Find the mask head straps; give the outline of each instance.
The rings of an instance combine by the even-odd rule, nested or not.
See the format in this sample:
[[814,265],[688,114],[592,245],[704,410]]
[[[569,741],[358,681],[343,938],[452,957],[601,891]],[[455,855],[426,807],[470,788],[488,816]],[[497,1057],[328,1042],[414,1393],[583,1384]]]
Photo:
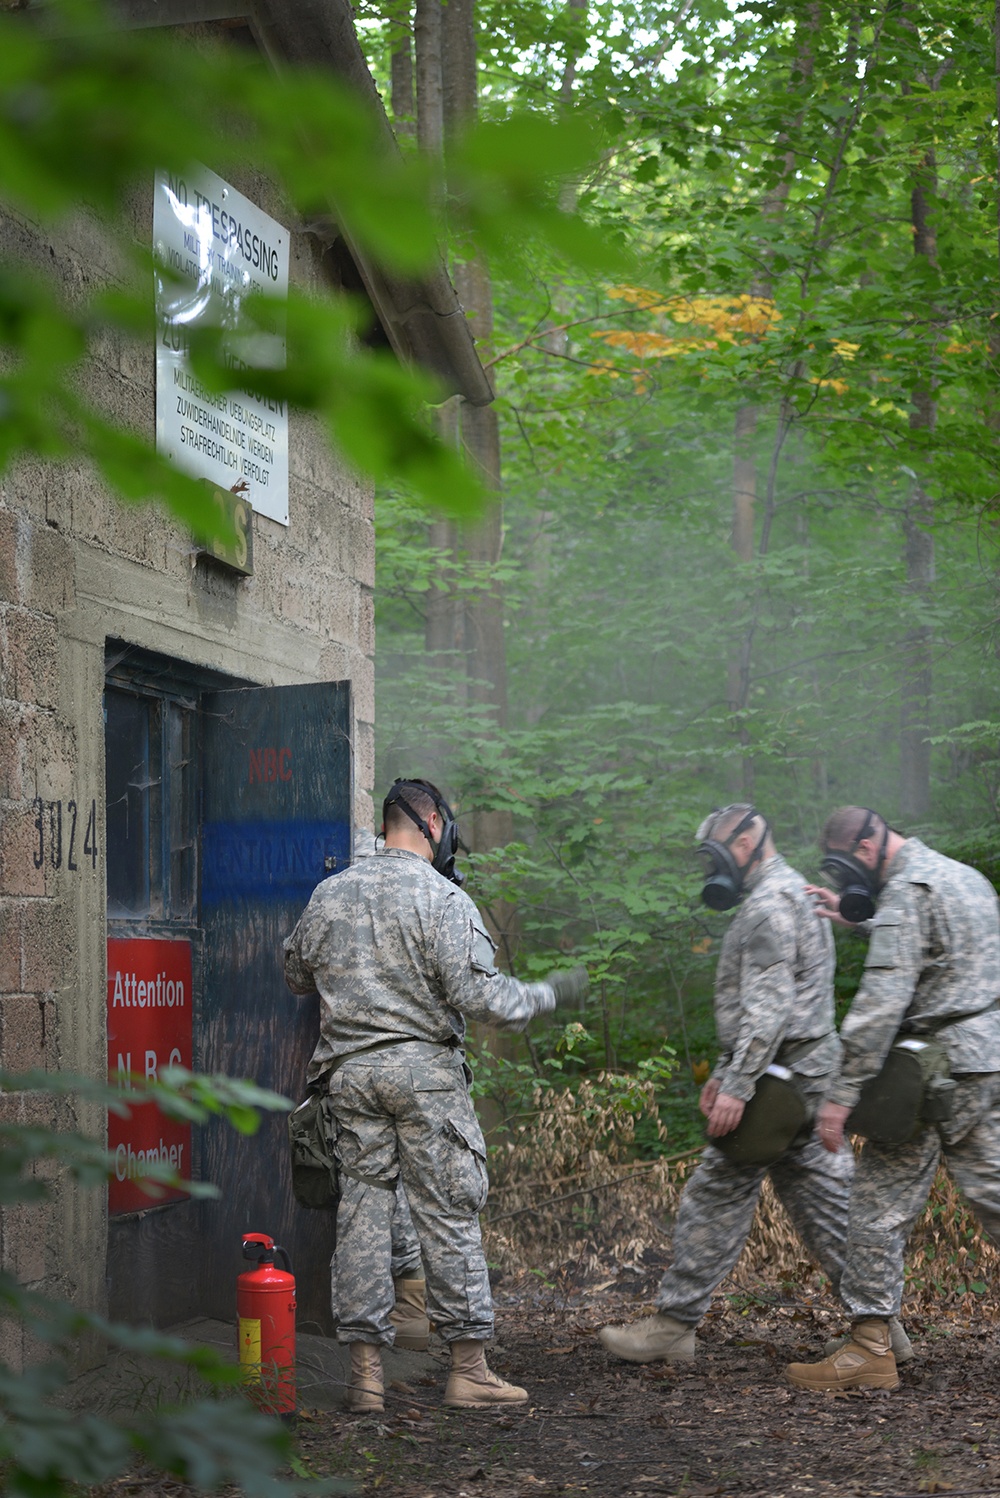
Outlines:
[[865,819],[861,829],[848,851],[851,855],[855,854],[862,841],[871,836],[876,831],[874,819],[876,815],[871,808],[865,808]]
[[[726,838],[723,845],[730,848],[736,838],[750,826],[758,816],[757,808],[751,807]],[[750,862],[755,861],[759,856],[766,838],[768,827],[765,819],[761,836],[751,856]]]
[[[417,779],[397,779],[384,800],[382,809],[383,829],[387,810],[392,806],[397,806],[418,828],[431,846],[433,868],[458,885],[464,884],[464,876],[455,869],[455,858],[459,845],[458,826],[450,807],[437,790],[428,782]],[[428,823],[401,793],[409,789],[416,791],[433,800],[442,822],[441,838],[437,843],[433,838]]]
[[[879,877],[885,857],[890,826],[870,808],[865,808],[865,817],[861,829],[847,851],[825,848],[821,868],[832,876],[840,891],[839,911],[845,920],[855,924],[871,919],[876,909],[876,897],[880,887]],[[882,837],[874,870],[869,869],[855,856],[861,842],[876,835],[878,820],[882,820]]]
[[[724,840],[709,837],[700,842],[698,851],[706,854],[712,859],[712,868],[702,888],[702,899],[711,909],[723,911],[733,908],[740,899],[748,870],[760,859],[770,830],[766,818],[762,818],[763,826],[758,841],[745,865],[740,866],[732,855],[731,844],[761,815],[752,805]],[[723,808],[710,819],[715,823],[729,808]]]
[[[875,869],[867,872],[877,881],[885,855],[890,826],[870,808],[865,808],[865,820],[860,831],[847,851],[847,856],[851,857],[859,867],[864,868],[856,857],[856,853],[862,841],[873,836],[877,832],[876,821],[882,820],[882,837]],[[837,855],[827,848],[826,853],[827,858]]]

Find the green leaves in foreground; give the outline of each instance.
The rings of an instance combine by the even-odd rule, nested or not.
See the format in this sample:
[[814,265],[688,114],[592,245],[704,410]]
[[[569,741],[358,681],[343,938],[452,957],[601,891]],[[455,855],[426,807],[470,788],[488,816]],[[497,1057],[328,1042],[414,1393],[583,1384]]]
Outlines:
[[[156,1081],[134,1076],[128,1089],[67,1073],[28,1072],[20,1075],[0,1071],[0,1093],[12,1100],[18,1093],[34,1098],[46,1093],[52,1100],[53,1120],[58,1116],[57,1097],[85,1100],[127,1117],[131,1108],[154,1102],[165,1116],[197,1125],[219,1116],[244,1136],[256,1133],[262,1111],[289,1111],[289,1100],[252,1082],[217,1075],[201,1076],[179,1066],[164,1067]],[[22,1122],[9,1112],[0,1121],[0,1205],[45,1199],[51,1192],[45,1175],[35,1174],[34,1167],[44,1161],[54,1161],[81,1186],[94,1188],[104,1185],[114,1164],[102,1141],[38,1121]],[[146,1171],[151,1199],[158,1195],[158,1186],[180,1186],[194,1196],[212,1196],[217,1193],[212,1183],[184,1181],[168,1165],[149,1162]]]
[[[117,1325],[62,1300],[27,1289],[13,1275],[0,1271],[0,1316],[20,1322],[50,1355],[22,1372],[0,1363],[0,1466],[4,1493],[31,1498],[55,1498],[150,1465],[207,1493],[232,1485],[251,1498],[287,1498],[345,1490],[344,1485],[289,1476],[295,1459],[289,1434],[279,1422],[253,1408],[236,1390],[240,1368],[211,1349],[145,1328]],[[260,1109],[287,1109],[288,1101],[247,1081],[197,1075],[172,1067],[159,1081],[128,1091],[66,1074],[0,1074],[8,1119],[15,1112],[19,1094],[31,1100],[33,1115],[43,1094],[48,1094],[56,1114],[64,1098],[100,1103],[114,1109],[155,1100],[164,1111],[197,1123],[221,1115],[246,1134],[258,1126]],[[111,1351],[148,1367],[167,1367],[198,1395],[174,1408],[130,1409],[114,1418],[78,1410],[68,1392],[73,1348],[82,1335],[100,1339]],[[103,1143],[69,1130],[5,1121],[0,1126],[0,1205],[36,1200],[48,1194],[49,1186],[34,1168],[52,1161],[83,1185],[98,1186],[106,1180],[108,1159]]]
[[[432,207],[446,198],[438,164],[397,152],[371,106],[328,72],[287,68],[279,77],[240,47],[195,46],[157,28],[129,31],[97,0],[54,0],[41,11],[0,9],[0,217],[23,217],[42,229],[5,235],[0,262],[0,474],[18,457],[90,459],[117,495],[130,502],[160,501],[201,539],[218,532],[218,517],[201,484],[177,472],[135,431],[125,429],[81,393],[104,363],[114,379],[123,343],[150,350],[155,336],[149,255],[134,242],[134,211],[157,171],[182,173],[198,160],[238,182],[251,162],[287,199],[286,222],[293,226],[345,224],[354,242],[385,271],[410,278],[439,273],[443,230]],[[475,513],[483,497],[479,481],[434,435],[423,409],[444,395],[434,380],[365,345],[361,316],[345,296],[332,291],[321,300],[293,291],[287,305],[288,368],[227,371],[208,335],[200,341],[199,376],[217,391],[247,382],[320,417],[335,447],[361,472],[408,486],[424,505],[456,515]],[[457,143],[450,167],[449,236],[473,234],[496,257],[536,239],[591,267],[601,262],[602,244],[578,221],[555,206],[558,176],[582,170],[596,143],[578,125],[518,116],[501,125],[485,125]],[[90,265],[68,304],[61,278],[29,274],[51,229],[54,245],[83,211],[91,222],[73,265],[100,239],[102,263],[117,264],[113,296],[94,286]]]
[[[456,450],[437,441],[423,411],[426,404],[440,400],[441,392],[427,374],[403,366],[393,355],[378,350],[360,354],[359,336],[367,332],[365,309],[349,299],[318,302],[292,290],[286,303],[257,297],[245,300],[246,313],[262,326],[284,322],[288,346],[287,368],[253,370],[252,387],[261,395],[316,414],[324,424],[331,443],[357,469],[384,483],[398,477],[435,510],[456,516],[476,514],[484,493],[477,478],[465,465]],[[225,359],[225,334],[222,329],[202,328],[190,331],[193,368],[205,387],[220,393],[238,388]]]
[[[23,1498],[55,1498],[150,1466],[206,1493],[234,1485],[247,1498],[294,1498],[353,1490],[351,1484],[286,1476],[294,1460],[291,1436],[278,1421],[256,1410],[240,1396],[203,1397],[177,1408],[114,1420],[64,1407],[57,1402],[67,1383],[65,1368],[55,1360],[17,1374],[0,1366],[0,1459],[5,1493]],[[235,1372],[218,1361],[230,1376]]]

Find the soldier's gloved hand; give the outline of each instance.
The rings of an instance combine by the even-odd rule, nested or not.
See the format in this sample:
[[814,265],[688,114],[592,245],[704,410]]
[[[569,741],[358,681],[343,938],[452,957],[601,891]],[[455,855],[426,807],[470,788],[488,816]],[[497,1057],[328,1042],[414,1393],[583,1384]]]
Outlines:
[[579,1007],[579,1003],[586,995],[589,989],[589,975],[585,967],[579,966],[569,970],[554,970],[543,980],[553,989],[556,1007]]

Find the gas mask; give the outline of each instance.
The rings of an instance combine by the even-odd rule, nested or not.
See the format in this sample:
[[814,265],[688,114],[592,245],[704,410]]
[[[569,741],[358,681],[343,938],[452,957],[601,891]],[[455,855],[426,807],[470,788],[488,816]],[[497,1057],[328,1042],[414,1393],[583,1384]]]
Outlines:
[[720,912],[732,909],[742,897],[746,875],[750,868],[760,859],[769,829],[765,819],[759,839],[746,865],[741,868],[732,855],[731,844],[758,816],[756,809],[752,807],[734,828],[724,842],[709,838],[700,843],[698,851],[711,860],[701,894],[702,901],[712,910]]
[[[383,802],[383,824],[387,808],[396,804],[421,831],[431,845],[433,853],[432,864],[433,868],[459,887],[465,883],[465,876],[455,868],[455,859],[459,846],[459,836],[458,825],[448,804],[432,786],[421,780],[397,779]],[[432,798],[443,824],[440,840],[435,844],[430,832],[429,825],[398,792],[408,788],[417,790]]]
[[866,808],[866,820],[861,831],[848,851],[825,849],[821,869],[830,876],[840,894],[839,912],[846,921],[855,924],[871,919],[875,915],[877,897],[880,887],[879,875],[887,846],[889,828],[887,823],[883,823],[883,834],[875,870],[868,869],[854,855],[861,842],[875,833],[874,812]]

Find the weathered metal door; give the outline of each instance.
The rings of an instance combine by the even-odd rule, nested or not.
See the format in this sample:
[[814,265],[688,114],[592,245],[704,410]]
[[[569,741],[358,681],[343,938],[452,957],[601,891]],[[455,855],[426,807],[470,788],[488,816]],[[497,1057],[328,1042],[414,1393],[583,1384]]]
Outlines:
[[[204,985],[194,1038],[194,1068],[253,1080],[298,1101],[304,1093],[305,1069],[318,1032],[317,999],[293,997],[283,981],[282,945],[318,882],[349,863],[351,843],[350,683],[321,684],[213,692],[202,696],[203,752],[201,855],[201,919],[204,930]],[[267,1232],[288,1250],[296,1277],[299,1318],[329,1329],[329,1261],[333,1245],[333,1215],[299,1208],[291,1193],[285,1115],[267,1114],[257,1134],[247,1137],[216,1121],[201,1130],[200,1174],[221,1188],[221,1199],[203,1204],[198,1272],[203,1278],[203,1314],[229,1319],[234,1315],[235,1278],[241,1267],[241,1236],[245,1231]]]

